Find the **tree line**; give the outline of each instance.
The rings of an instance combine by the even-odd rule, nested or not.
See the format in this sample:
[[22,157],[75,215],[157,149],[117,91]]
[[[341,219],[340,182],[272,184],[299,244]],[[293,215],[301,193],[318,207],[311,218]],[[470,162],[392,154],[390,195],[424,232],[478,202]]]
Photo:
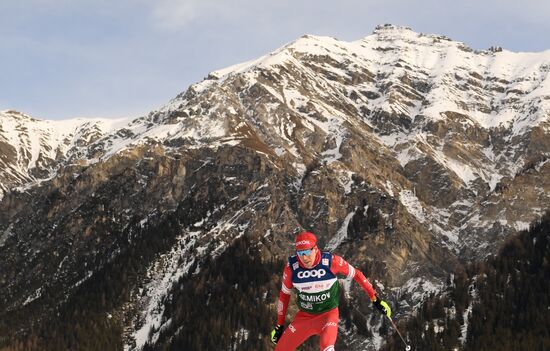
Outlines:
[[[550,350],[550,213],[529,230],[522,232],[506,241],[497,255],[483,262],[478,262],[468,265],[464,272],[456,273],[449,281],[450,287],[442,294],[427,299],[417,313],[401,326],[413,350],[446,350],[483,351],[488,350],[515,351],[522,350],[537,351]],[[403,350],[403,345],[396,335],[390,337],[384,351]]]

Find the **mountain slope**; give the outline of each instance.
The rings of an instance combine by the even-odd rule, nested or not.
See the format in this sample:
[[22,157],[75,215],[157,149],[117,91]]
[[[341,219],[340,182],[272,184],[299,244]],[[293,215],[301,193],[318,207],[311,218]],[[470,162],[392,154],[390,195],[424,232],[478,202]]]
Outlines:
[[53,177],[57,169],[69,162],[87,162],[92,155],[83,155],[82,152],[91,144],[127,121],[123,120],[93,119],[77,119],[61,121],[52,121],[38,120],[15,111],[0,111],[0,200],[6,190],[23,185],[31,186],[37,181]]
[[[118,121],[110,126],[76,122],[70,133],[39,132],[50,137],[42,150],[60,150],[55,158],[49,153],[47,167],[35,157],[14,155],[37,155],[30,143],[0,148],[6,168],[17,170],[17,178],[3,172],[0,214],[0,270],[8,273],[0,281],[0,322],[11,321],[12,330],[0,334],[0,345],[27,339],[46,346],[48,338],[30,330],[60,314],[71,320],[86,313],[89,330],[98,333],[81,337],[96,340],[107,325],[123,332],[108,340],[134,350],[157,341],[167,347],[183,340],[174,321],[185,324],[193,310],[177,306],[179,291],[207,279],[202,275],[220,271],[215,260],[245,237],[257,253],[246,253],[264,272],[281,273],[275,268],[291,251],[293,235],[300,229],[310,229],[319,235],[321,246],[341,254],[375,281],[381,294],[398,303],[398,314],[409,314],[425,296],[444,287],[448,275],[465,262],[491,254],[505,238],[528,226],[548,209],[550,184],[549,81],[550,52],[527,54],[495,50],[478,52],[442,36],[420,34],[403,27],[380,26],[369,37],[349,43],[326,37],[305,36],[257,60],[214,72],[155,112],[131,121]],[[341,342],[351,350],[377,347],[376,340],[357,332],[365,327],[358,321],[347,329]],[[264,313],[273,307],[272,282],[258,278],[258,284],[246,293]],[[224,338],[228,346],[248,342],[244,335],[251,330],[251,319],[233,319]],[[0,120],[4,140],[12,139],[6,119],[28,126],[30,117],[7,111]],[[74,325],[54,337],[61,345],[80,342]],[[359,291],[353,287],[348,293],[355,303],[366,306]],[[370,321],[370,330],[376,333],[378,321]],[[31,122],[48,131],[47,122]],[[264,339],[268,330],[253,330]],[[83,295],[90,304],[81,309]],[[236,277],[224,277],[225,285]]]
[[[440,296],[429,298],[416,315],[403,326],[414,350],[449,350],[453,349],[472,350],[545,350],[550,347],[550,336],[548,332],[550,324],[550,297],[549,293],[550,285],[550,216],[546,215],[542,220],[527,231],[509,239],[496,256],[491,258],[486,262],[480,262],[470,265],[467,270],[453,279],[453,284]],[[394,338],[384,350],[402,350],[401,340]]]

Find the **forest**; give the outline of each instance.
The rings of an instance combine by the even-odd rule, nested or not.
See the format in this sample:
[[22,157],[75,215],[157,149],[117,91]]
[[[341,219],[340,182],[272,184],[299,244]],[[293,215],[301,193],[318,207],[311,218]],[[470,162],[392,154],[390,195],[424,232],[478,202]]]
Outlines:
[[[451,276],[448,289],[442,294],[428,298],[414,316],[400,326],[413,350],[516,351],[550,351],[550,216],[547,214],[527,231],[522,232],[506,241],[497,255],[483,262],[469,264],[464,271]],[[404,345],[397,335],[393,334],[383,351],[404,350]]]
[[[529,230],[508,239],[498,254],[483,262],[473,263],[449,276],[449,286],[443,293],[428,298],[411,318],[398,325],[413,350],[535,350],[550,350],[550,215],[546,216]],[[284,261],[267,259],[262,255],[262,244],[244,236],[232,243],[221,255],[202,262],[200,271],[192,270],[172,288],[164,302],[165,314],[173,319],[158,334],[158,341],[153,345],[145,344],[144,351],[159,350],[272,350],[268,334],[276,320],[275,302],[277,298]],[[172,218],[164,218],[158,226],[141,235],[145,240],[138,241],[116,260],[107,264],[78,290],[67,302],[53,312],[39,324],[19,334],[14,333],[0,343],[0,351],[39,350],[123,350],[124,341],[122,337],[123,325],[120,315],[112,312],[118,311],[145,268],[157,252],[165,250],[172,245],[172,238],[150,234],[175,231],[179,224]],[[372,336],[366,326],[367,318],[349,307],[346,298],[341,298],[341,330],[353,330],[366,337]],[[380,332],[387,340],[384,351],[403,350],[404,346],[387,322],[383,323]],[[300,347],[300,351],[318,350],[318,338],[314,337]],[[24,324],[24,314],[14,315],[13,323],[18,326]],[[347,350],[345,339],[340,337],[336,346],[338,350]],[[371,306],[362,306],[360,310],[369,310]],[[9,328],[9,324],[3,323],[0,327]]]

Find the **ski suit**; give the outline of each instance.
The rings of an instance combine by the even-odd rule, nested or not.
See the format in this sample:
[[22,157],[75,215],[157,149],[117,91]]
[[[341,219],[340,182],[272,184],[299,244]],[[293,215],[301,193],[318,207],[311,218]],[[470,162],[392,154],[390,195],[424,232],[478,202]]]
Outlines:
[[278,303],[278,324],[283,325],[285,320],[290,298],[291,289],[296,287],[299,311],[284,332],[276,346],[275,351],[293,351],[308,338],[313,335],[320,335],[320,351],[334,351],[334,346],[337,336],[339,316],[338,306],[339,302],[339,283],[336,275],[343,275],[353,279],[359,284],[373,301],[376,297],[376,292],[370,283],[361,272],[353,267],[341,257],[328,252],[319,252],[312,267],[308,269],[304,267],[298,256],[290,256],[283,273],[283,280]]

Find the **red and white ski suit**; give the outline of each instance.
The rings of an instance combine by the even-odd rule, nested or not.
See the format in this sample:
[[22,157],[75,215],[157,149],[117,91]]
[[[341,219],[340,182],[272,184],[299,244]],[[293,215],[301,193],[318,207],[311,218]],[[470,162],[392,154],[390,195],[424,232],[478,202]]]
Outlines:
[[[334,346],[336,341],[338,329],[339,313],[338,307],[322,313],[316,314],[309,313],[301,310],[297,313],[294,319],[288,326],[276,345],[275,351],[293,351],[307,339],[313,335],[320,335],[320,351],[334,351]],[[341,257],[336,255],[332,254],[330,269],[335,275],[342,275],[355,280],[369,296],[372,301],[376,298],[376,293],[374,289],[362,272],[356,269]],[[285,319],[291,295],[291,290],[294,286],[292,280],[292,270],[288,262],[284,269],[282,287],[279,295],[278,308],[278,324],[283,326]],[[311,269],[315,269],[321,259],[320,251]],[[305,268],[302,264],[300,260],[298,260],[302,268]]]

